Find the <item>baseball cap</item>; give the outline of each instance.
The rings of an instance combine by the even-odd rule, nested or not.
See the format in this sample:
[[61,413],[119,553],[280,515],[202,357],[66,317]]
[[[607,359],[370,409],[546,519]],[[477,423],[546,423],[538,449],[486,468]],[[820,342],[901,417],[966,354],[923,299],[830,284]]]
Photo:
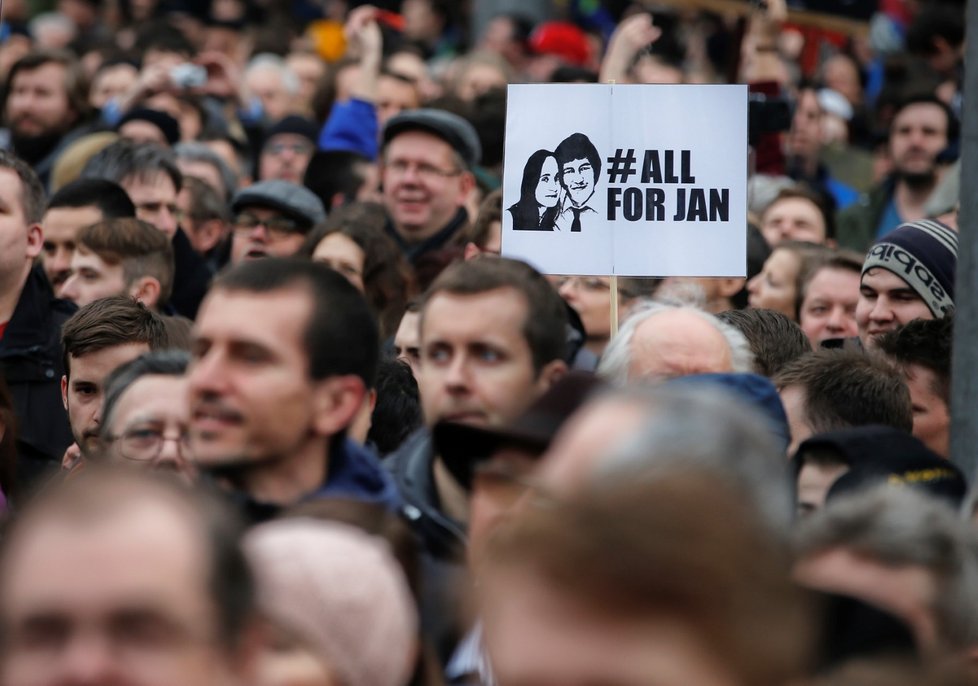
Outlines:
[[572,23],[560,21],[551,21],[540,24],[532,33],[529,40],[530,47],[535,53],[554,55],[561,58],[570,64],[581,66],[587,64],[591,56],[591,48],[583,31]]

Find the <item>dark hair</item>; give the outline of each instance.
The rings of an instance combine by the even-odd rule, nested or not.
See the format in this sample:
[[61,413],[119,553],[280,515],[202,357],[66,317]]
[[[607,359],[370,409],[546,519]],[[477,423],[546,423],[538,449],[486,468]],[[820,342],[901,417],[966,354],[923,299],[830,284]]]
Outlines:
[[738,329],[747,340],[755,359],[755,368],[758,373],[769,378],[774,376],[787,364],[807,353],[813,352],[811,343],[799,325],[781,313],[770,309],[750,308],[742,310],[729,310],[718,314],[717,317]]
[[747,273],[743,288],[730,298],[731,304],[735,309],[743,309],[748,307],[749,294],[746,288],[746,283],[763,270],[763,266],[770,255],[772,250],[756,225],[748,221],[747,234]]
[[269,257],[240,263],[218,276],[211,291],[221,290],[266,293],[294,289],[304,291],[312,301],[312,310],[304,336],[309,363],[309,376],[316,381],[335,375],[353,374],[359,376],[368,388],[373,386],[379,355],[379,336],[376,322],[363,296],[346,278],[326,266],[301,259]]
[[[217,171],[225,188],[225,196],[222,201],[229,201],[237,188],[238,180],[238,174],[227,165],[226,161],[204,143],[200,141],[184,141],[172,147],[177,160],[184,160],[208,164]],[[232,139],[225,139],[230,142],[234,145]],[[193,178],[192,174],[186,177]]]
[[220,196],[217,190],[204,181],[194,176],[187,176],[183,178],[184,188],[187,192],[189,197],[189,208],[188,217],[196,222],[204,222],[217,219],[227,224],[231,219],[228,205]]
[[172,24],[158,21],[144,23],[140,29],[135,39],[134,49],[137,54],[144,55],[151,50],[162,52],[177,53],[188,59],[192,58],[195,52],[194,46],[181,30]]
[[2,569],[9,564],[11,545],[20,538],[29,536],[33,522],[56,520],[69,521],[78,530],[117,518],[127,506],[152,498],[172,504],[174,512],[183,512],[188,535],[200,534],[204,554],[208,557],[204,573],[208,591],[216,615],[217,637],[225,651],[238,649],[254,609],[254,586],[250,569],[242,552],[240,543],[244,528],[238,516],[226,501],[199,489],[190,489],[171,476],[152,471],[105,466],[90,463],[85,470],[70,480],[57,480],[27,504],[19,517],[14,520],[3,538],[0,554],[4,562]]
[[168,340],[162,318],[129,296],[113,296],[97,300],[82,307],[63,325],[61,335],[63,354],[63,363],[66,376],[70,378],[70,359],[116,346],[138,343],[147,343],[151,351],[167,348]]
[[130,285],[143,276],[153,276],[160,284],[159,304],[166,303],[171,294],[174,277],[174,256],[172,244],[165,234],[147,222],[134,218],[117,218],[104,220],[81,228],[76,235],[76,243],[92,252],[109,265],[121,265],[126,284]]
[[[543,165],[548,158],[553,158],[557,164],[557,179],[561,177],[561,169],[555,153],[548,150],[540,149],[531,154],[524,166],[519,200],[507,210],[513,215],[514,227],[519,229],[553,227],[559,209],[558,205],[546,209],[541,216],[539,212],[540,207],[536,199],[536,190],[540,180]],[[532,220],[534,225],[528,226],[524,224]]]
[[558,163],[561,181],[563,184],[563,164],[569,161],[586,158],[592,166],[595,183],[600,178],[601,160],[598,152],[590,140],[582,133],[574,133],[569,136],[558,145],[554,152]]
[[935,375],[933,390],[946,404],[950,404],[951,362],[953,335],[953,315],[931,320],[916,319],[893,331],[888,332],[877,338],[877,345],[880,351],[905,370],[911,365],[918,365],[927,369]]
[[494,87],[477,95],[475,99],[468,119],[479,137],[482,153],[480,160],[480,166],[493,171],[499,170],[498,176],[501,176],[501,168],[505,146],[505,127],[507,108],[507,93],[504,87]]
[[37,175],[31,166],[12,152],[0,149],[0,168],[12,170],[21,181],[21,203],[24,216],[28,224],[39,223],[43,217],[44,201],[45,196],[44,189]]
[[85,178],[73,181],[60,188],[49,200],[47,204],[47,210],[58,208],[69,208],[96,207],[102,215],[103,219],[124,218],[131,218],[137,216],[135,207],[125,190],[115,182],[104,179]]
[[960,125],[956,115],[948,105],[935,95],[928,93],[914,94],[901,100],[895,106],[890,120],[892,124],[903,110],[914,105],[925,104],[934,105],[943,111],[946,117],[947,125],[947,143],[949,144],[958,138]]
[[823,195],[802,184],[798,184],[780,190],[771,202],[766,206],[761,214],[762,219],[775,204],[787,199],[800,199],[808,201],[817,209],[822,218],[826,239],[834,239],[836,235],[835,214],[835,208],[830,205],[830,200]]
[[378,320],[382,339],[394,335],[408,299],[414,294],[415,288],[411,269],[398,246],[385,230],[386,214],[382,206],[375,203],[355,203],[335,210],[322,224],[315,227],[296,254],[311,257],[317,246],[328,236],[337,233],[349,237],[364,253],[363,279],[365,296]]
[[100,432],[103,442],[109,433],[113,414],[119,399],[130,386],[141,377],[150,375],[180,377],[184,376],[190,361],[190,354],[182,350],[161,350],[144,354],[118,367],[107,376],[103,384],[104,396],[101,414]]
[[817,258],[807,265],[801,279],[798,295],[798,307],[799,313],[811,282],[817,274],[824,270],[829,269],[853,272],[860,276],[865,257],[854,251],[846,249],[833,249],[830,253]]
[[37,49],[27,53],[12,65],[6,77],[2,107],[5,111],[7,102],[15,79],[21,71],[33,71],[49,64],[57,64],[63,66],[65,70],[65,79],[62,85],[66,94],[69,106],[77,115],[76,121],[72,122],[63,122],[66,126],[88,117],[90,106],[88,102],[88,85],[85,73],[79,61],[74,54],[67,50],[49,49]]
[[926,57],[933,56],[937,51],[935,42],[940,39],[947,43],[950,48],[958,48],[964,43],[965,29],[964,2],[957,6],[950,3],[924,3],[907,28],[905,39],[905,47],[909,53]]
[[893,366],[880,356],[842,349],[821,349],[798,358],[788,364],[775,376],[774,381],[779,390],[792,386],[800,387],[804,392],[806,422],[815,434],[841,428],[879,424],[893,427],[910,433],[913,425],[912,408],[908,389],[901,375]]
[[456,295],[477,295],[498,289],[509,288],[516,290],[524,299],[526,310],[526,317],[521,330],[531,350],[534,368],[538,374],[550,361],[563,359],[566,347],[567,312],[564,301],[546,278],[526,263],[516,260],[504,258],[484,258],[455,263],[447,267],[433,282],[424,296],[421,317],[421,331],[424,332],[424,320],[429,303],[441,292]]
[[418,385],[409,366],[400,360],[382,360],[379,364],[375,388],[377,395],[376,403],[371,418],[371,424],[367,437],[368,441],[374,445],[379,455],[386,455],[396,450],[409,435],[423,424]]
[[338,193],[341,197],[344,205],[355,201],[358,193],[366,181],[366,176],[362,168],[371,163],[369,159],[358,153],[350,151],[332,150],[315,152],[311,158],[303,177],[303,184],[318,196],[328,211],[333,205],[333,199]]
[[177,166],[174,152],[152,143],[139,143],[121,138],[94,155],[83,167],[80,178],[103,178],[122,184],[129,178],[147,182],[151,182],[161,173],[169,177],[178,192],[182,185],[182,175]]

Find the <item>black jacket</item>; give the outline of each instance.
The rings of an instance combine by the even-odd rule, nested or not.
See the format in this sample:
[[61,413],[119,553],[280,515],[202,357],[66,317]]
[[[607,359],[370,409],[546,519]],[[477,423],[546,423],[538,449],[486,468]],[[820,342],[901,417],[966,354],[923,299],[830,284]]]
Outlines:
[[62,402],[60,385],[64,370],[60,337],[62,324],[77,310],[73,304],[57,299],[41,267],[36,265],[28,276],[13,314],[0,341],[0,366],[9,387],[18,424],[17,433],[17,479],[22,490],[31,488],[45,472],[59,467],[64,453],[73,440],[67,415]]
[[196,316],[200,304],[208,290],[213,273],[204,258],[196,252],[183,230],[178,228],[171,241],[174,253],[174,277],[172,293],[168,304],[179,314],[193,320]]
[[403,503],[401,513],[416,534],[421,548],[421,575],[420,602],[422,634],[434,648],[443,667],[447,663],[464,631],[461,614],[462,598],[467,584],[465,574],[465,558],[466,536],[464,527],[441,511],[433,476],[434,451],[430,432],[423,427],[410,436],[399,449],[386,458],[385,464],[392,474]]
[[385,464],[394,478],[395,484],[404,503],[401,512],[418,536],[425,552],[442,560],[463,561],[466,539],[463,526],[441,511],[433,476],[434,450],[430,432],[423,427],[406,439],[399,449],[386,458]]

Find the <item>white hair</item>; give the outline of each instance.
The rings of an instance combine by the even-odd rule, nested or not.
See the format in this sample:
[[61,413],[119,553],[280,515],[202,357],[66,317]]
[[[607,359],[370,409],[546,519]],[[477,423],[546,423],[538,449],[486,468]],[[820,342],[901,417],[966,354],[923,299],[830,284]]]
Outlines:
[[28,31],[35,40],[39,39],[41,34],[47,31],[54,31],[66,34],[72,39],[77,35],[77,28],[74,22],[68,17],[57,12],[46,12],[35,16],[28,24]]
[[629,317],[621,327],[617,335],[612,338],[603,355],[597,371],[603,377],[611,383],[620,386],[629,382],[629,371],[632,359],[632,340],[638,327],[646,320],[658,314],[674,310],[689,312],[709,324],[723,336],[729,348],[731,359],[731,373],[755,373],[755,357],[746,338],[738,329],[697,307],[687,304],[681,304],[651,300],[647,300],[634,306]]
[[288,65],[284,58],[278,55],[271,53],[260,53],[252,58],[249,62],[245,70],[245,80],[251,74],[257,71],[266,70],[274,70],[279,74],[285,89],[291,95],[296,95],[300,87],[300,82],[298,76]]

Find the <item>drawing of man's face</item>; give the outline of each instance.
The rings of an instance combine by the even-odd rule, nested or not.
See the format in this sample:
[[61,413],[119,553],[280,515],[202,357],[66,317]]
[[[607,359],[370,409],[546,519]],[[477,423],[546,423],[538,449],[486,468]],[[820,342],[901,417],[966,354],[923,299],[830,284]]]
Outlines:
[[555,157],[548,157],[544,160],[535,193],[536,200],[539,205],[547,208],[554,207],[557,203],[559,198],[558,167]]
[[586,204],[593,194],[595,189],[595,172],[589,160],[584,157],[563,163],[562,172],[562,183],[567,190],[574,207],[580,207]]

